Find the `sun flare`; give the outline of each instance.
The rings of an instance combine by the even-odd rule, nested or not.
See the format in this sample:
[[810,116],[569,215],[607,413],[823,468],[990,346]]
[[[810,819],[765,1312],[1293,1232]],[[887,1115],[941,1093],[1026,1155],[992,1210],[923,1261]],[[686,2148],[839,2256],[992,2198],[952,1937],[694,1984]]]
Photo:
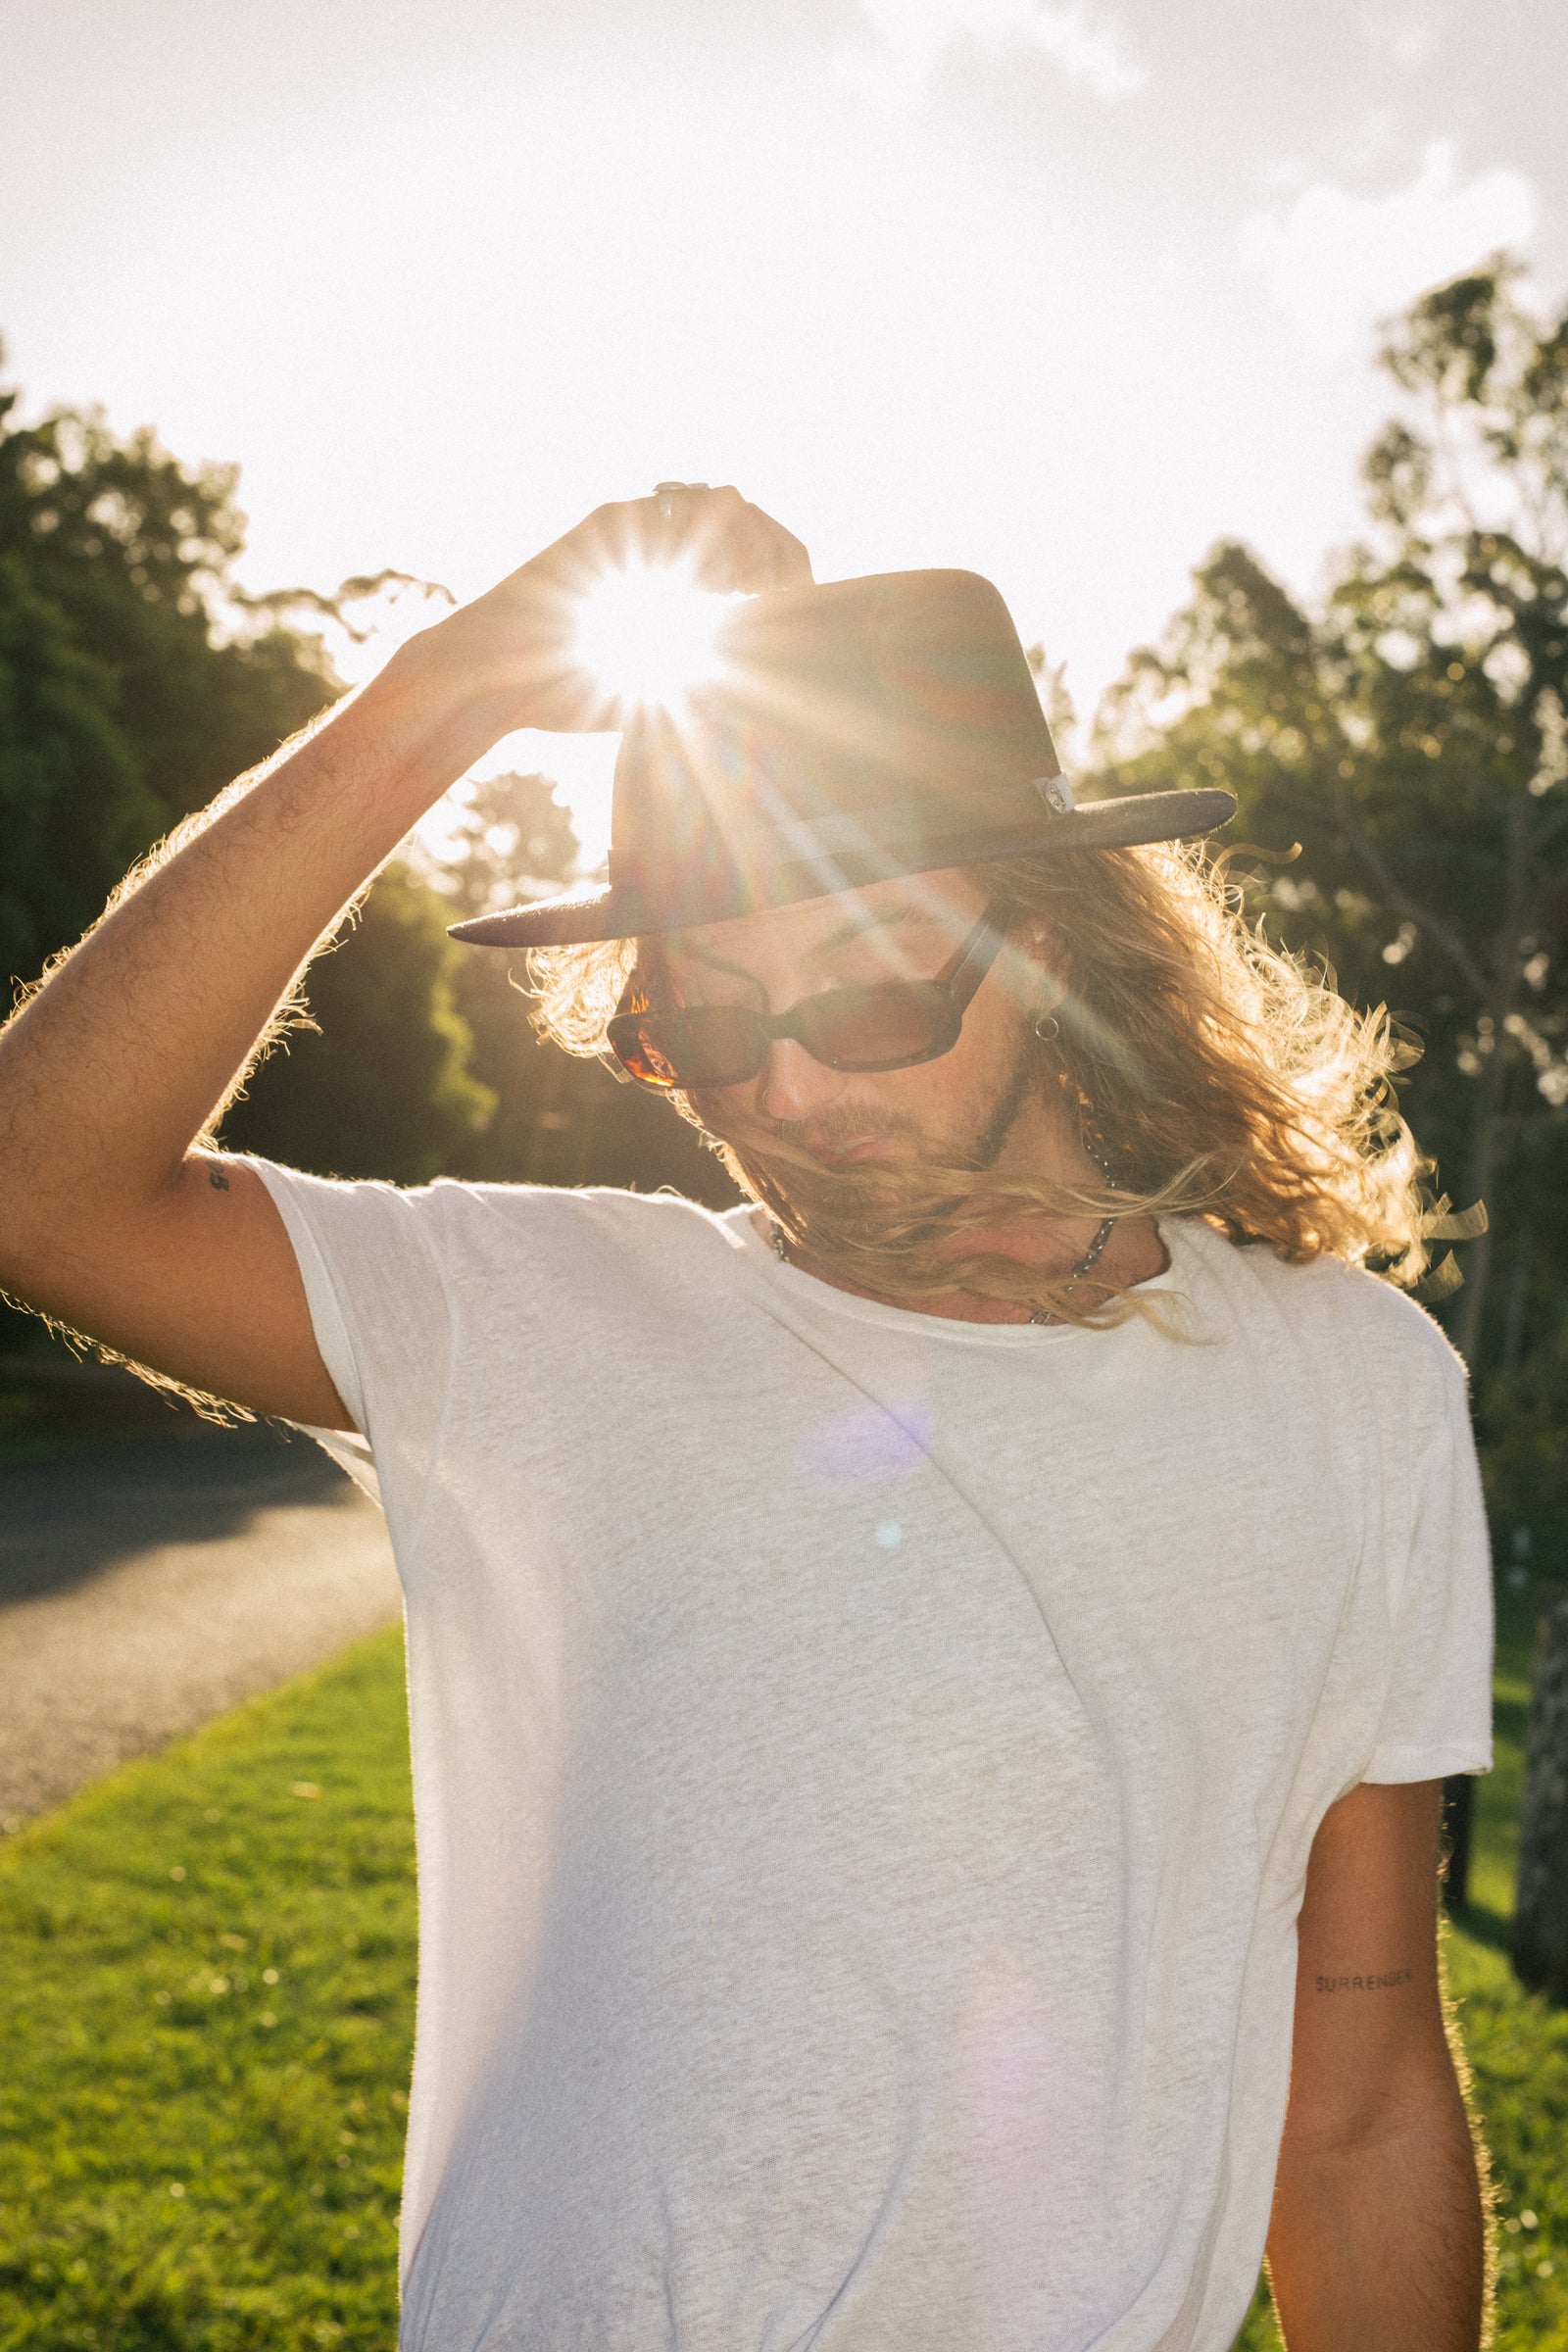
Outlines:
[[742,598],[704,590],[680,566],[635,565],[606,575],[582,600],[575,635],[575,656],[603,688],[624,704],[673,704],[699,685],[718,676],[725,664],[716,640],[722,624]]

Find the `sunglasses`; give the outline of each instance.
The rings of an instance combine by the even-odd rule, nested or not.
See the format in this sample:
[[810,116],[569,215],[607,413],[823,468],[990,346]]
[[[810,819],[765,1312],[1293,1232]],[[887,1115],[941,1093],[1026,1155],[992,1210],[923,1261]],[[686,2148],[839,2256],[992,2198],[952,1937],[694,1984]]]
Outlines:
[[655,1090],[682,1092],[746,1084],[760,1076],[773,1041],[789,1038],[831,1070],[867,1074],[915,1066],[946,1054],[957,1042],[964,1012],[999,954],[1005,938],[991,906],[946,966],[933,979],[839,988],[804,998],[775,1018],[742,1005],[702,1005],[666,1012],[652,1010],[635,974],[607,1029],[607,1041],[622,1068],[636,1081]]

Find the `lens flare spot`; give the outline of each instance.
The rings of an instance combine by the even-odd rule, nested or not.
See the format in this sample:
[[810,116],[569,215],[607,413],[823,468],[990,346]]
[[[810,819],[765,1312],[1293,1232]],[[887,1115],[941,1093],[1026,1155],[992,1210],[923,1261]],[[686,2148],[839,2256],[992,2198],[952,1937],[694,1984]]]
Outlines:
[[933,1436],[930,1412],[922,1403],[912,1401],[893,1407],[870,1403],[835,1414],[807,1433],[796,1451],[797,1466],[815,1487],[847,1494],[916,1474],[924,1466]]
[[882,1522],[876,1527],[875,1538],[878,1544],[887,1551],[895,1549],[901,1544],[903,1538],[903,1529],[897,1521],[889,1519]]
[[742,599],[702,589],[682,566],[634,565],[606,575],[581,600],[574,641],[575,658],[603,689],[628,705],[670,704],[720,674],[725,664],[716,640],[722,624]]

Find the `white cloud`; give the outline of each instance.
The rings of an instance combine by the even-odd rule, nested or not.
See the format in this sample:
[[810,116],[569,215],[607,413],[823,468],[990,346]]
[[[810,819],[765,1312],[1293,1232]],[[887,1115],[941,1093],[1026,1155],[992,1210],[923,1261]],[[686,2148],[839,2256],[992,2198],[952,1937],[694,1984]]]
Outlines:
[[1246,251],[1277,303],[1293,318],[1317,357],[1329,363],[1369,347],[1375,324],[1435,282],[1461,271],[1499,246],[1523,246],[1534,233],[1538,205],[1532,183],[1515,170],[1499,166],[1461,179],[1454,141],[1441,138],[1429,143],[1411,179],[1380,195],[1363,195],[1328,179],[1305,186],[1287,201],[1253,215],[1243,228]]
[[1084,0],[858,0],[875,44],[875,61],[860,60],[861,72],[872,62],[878,76],[913,93],[925,80],[947,51],[963,41],[991,51],[1033,50],[1103,102],[1139,93],[1148,84],[1148,71],[1112,19]]

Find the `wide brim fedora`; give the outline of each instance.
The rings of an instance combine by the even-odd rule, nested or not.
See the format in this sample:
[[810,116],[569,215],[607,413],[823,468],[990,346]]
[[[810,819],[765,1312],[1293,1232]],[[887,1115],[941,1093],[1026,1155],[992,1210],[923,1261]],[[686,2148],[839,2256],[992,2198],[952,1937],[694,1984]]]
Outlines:
[[606,941],[687,929],[906,875],[1022,856],[1075,854],[1200,835],[1228,821],[1237,804],[1223,789],[1176,789],[1078,804],[1065,782],[1018,632],[997,588],[968,571],[922,570],[793,588],[746,599],[718,635],[716,675],[678,704],[641,706],[625,725],[615,766],[608,881],[450,927],[463,943],[517,949]]

